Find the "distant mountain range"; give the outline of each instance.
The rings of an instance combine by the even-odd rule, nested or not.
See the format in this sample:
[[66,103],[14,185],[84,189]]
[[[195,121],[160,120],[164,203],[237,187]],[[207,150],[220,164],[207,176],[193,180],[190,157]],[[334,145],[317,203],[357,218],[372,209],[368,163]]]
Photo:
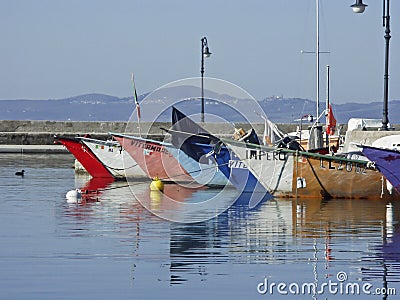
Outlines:
[[[135,105],[132,97],[126,97],[120,98],[102,94],[86,94],[78,96],[62,99],[38,100],[0,100],[1,109],[0,112],[0,120],[44,120],[65,121],[69,120],[74,121],[127,121],[130,117],[135,109]],[[269,98],[258,102],[270,120],[276,123],[295,123],[294,119],[299,119],[302,115],[311,114],[315,115],[316,109],[316,105],[315,101],[305,99],[293,98]],[[355,103],[337,104],[333,104],[333,112],[338,122],[342,124],[347,123],[350,118],[365,118],[380,119],[382,116],[382,102],[373,102],[367,104]],[[389,119],[393,125],[400,123],[400,100],[394,100],[389,103]],[[211,100],[206,100],[206,112],[212,110],[213,113],[222,116],[231,115],[231,111],[223,105],[211,105],[215,103]],[[192,101],[180,104],[179,108],[188,115],[200,112],[200,105],[201,101]],[[144,110],[159,110],[159,106],[164,104],[161,100],[153,103],[146,103],[146,106],[141,106],[142,114]],[[161,117],[158,121],[170,121],[168,109]],[[142,100],[149,94],[139,95],[139,102]],[[324,109],[326,103],[320,103],[320,112]],[[143,119],[143,121],[153,121],[153,119],[149,120]],[[237,121],[237,119],[233,119],[229,121]]]

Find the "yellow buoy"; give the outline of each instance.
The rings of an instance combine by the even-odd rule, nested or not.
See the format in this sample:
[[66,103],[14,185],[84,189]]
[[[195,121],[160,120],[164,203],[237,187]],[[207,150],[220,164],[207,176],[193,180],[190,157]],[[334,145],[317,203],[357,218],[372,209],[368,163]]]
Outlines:
[[162,200],[163,194],[161,191],[157,190],[151,190],[150,193],[150,209],[154,210],[159,209],[160,205]]
[[151,184],[150,185],[150,189],[154,191],[155,190],[159,191],[163,191],[164,187],[164,183],[157,177],[154,177],[152,180]]

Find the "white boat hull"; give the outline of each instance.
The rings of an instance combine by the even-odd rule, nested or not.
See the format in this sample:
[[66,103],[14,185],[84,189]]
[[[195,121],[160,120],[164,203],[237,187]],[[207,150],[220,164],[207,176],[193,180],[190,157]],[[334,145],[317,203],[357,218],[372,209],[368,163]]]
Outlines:
[[118,142],[114,141],[106,141],[98,140],[87,138],[81,138],[81,140],[92,152],[98,159],[116,179],[131,178],[140,178],[147,177],[146,175],[133,158],[125,152],[125,150],[120,146]]

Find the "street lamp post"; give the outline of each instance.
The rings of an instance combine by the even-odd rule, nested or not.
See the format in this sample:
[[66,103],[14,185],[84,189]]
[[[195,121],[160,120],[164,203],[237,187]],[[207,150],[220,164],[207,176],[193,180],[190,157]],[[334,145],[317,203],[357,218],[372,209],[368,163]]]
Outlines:
[[204,58],[207,58],[211,56],[211,52],[209,51],[208,42],[206,37],[203,37],[201,40],[201,122],[204,123]]
[[[381,131],[387,131],[389,122],[388,117],[388,103],[389,81],[389,42],[391,37],[390,32],[390,27],[389,0],[383,0],[383,27],[385,27],[385,63],[384,84],[384,88],[383,111],[382,124]],[[355,13],[363,13],[367,5],[362,3],[362,0],[356,0],[356,4],[350,5]]]

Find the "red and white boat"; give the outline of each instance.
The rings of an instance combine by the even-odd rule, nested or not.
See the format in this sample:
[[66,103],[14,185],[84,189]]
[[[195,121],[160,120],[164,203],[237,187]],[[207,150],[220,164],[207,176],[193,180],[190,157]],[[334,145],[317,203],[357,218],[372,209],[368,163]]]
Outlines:
[[132,178],[142,178],[147,176],[136,162],[122,147],[117,141],[109,140],[100,140],[84,137],[80,137],[81,143],[85,145],[98,159],[107,169],[111,173],[113,177],[117,179]]
[[82,165],[93,178],[104,178],[123,179],[127,177],[134,178],[139,178],[147,176],[129,154],[128,156],[117,141],[106,141],[83,137],[68,137],[58,136],[54,138],[66,147]]
[[55,136],[55,142],[58,142],[64,145],[70,153],[74,155],[74,156],[82,165],[92,177],[110,178],[114,178],[110,172],[95,155],[91,152],[90,148],[83,144],[81,142],[80,138],[75,138],[60,136]]
[[191,175],[187,172],[173,155],[168,151],[163,142],[143,138],[122,134],[112,133],[112,135],[119,143],[138,164],[149,178],[159,177],[157,178],[167,181],[191,183],[195,181]]

